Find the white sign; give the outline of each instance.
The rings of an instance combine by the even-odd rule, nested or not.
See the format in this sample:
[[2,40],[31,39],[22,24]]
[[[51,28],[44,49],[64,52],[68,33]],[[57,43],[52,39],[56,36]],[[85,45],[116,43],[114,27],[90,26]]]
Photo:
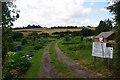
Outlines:
[[105,58],[113,58],[113,48],[111,47],[106,47],[106,43],[97,42],[93,42],[92,49],[92,56],[100,57]]
[[99,38],[100,42],[103,42],[103,38]]

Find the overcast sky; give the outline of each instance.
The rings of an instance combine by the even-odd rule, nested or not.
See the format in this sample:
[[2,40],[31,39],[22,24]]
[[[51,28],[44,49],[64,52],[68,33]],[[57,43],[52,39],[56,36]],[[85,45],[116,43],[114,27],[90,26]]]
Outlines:
[[59,26],[86,26],[88,25],[96,27],[99,23],[100,20],[104,20],[109,18],[111,19],[113,15],[111,15],[111,13],[104,8],[108,6],[108,0],[97,0],[95,3],[95,0],[18,0],[14,3],[17,5],[17,9],[20,10],[20,18],[14,23],[14,27],[20,27],[27,26],[29,24],[33,24],[38,25],[38,24],[44,27]]

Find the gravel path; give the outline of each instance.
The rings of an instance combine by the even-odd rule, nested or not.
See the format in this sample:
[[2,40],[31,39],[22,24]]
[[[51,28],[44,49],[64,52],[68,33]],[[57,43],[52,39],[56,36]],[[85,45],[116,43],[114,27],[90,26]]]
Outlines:
[[61,51],[57,45],[57,42],[55,46],[55,47],[59,60],[61,60],[63,63],[67,64],[73,74],[74,78],[85,78],[87,80],[88,79],[89,80],[89,78],[100,78],[100,76],[99,76],[95,73],[90,70],[87,70],[81,67],[79,66],[81,65],[76,64],[73,60],[64,55],[62,51]]
[[51,63],[50,62],[49,51],[50,43],[45,49],[44,53],[42,57],[42,66],[40,74],[41,72],[40,77],[41,78],[59,78],[58,74],[53,70],[53,67]]

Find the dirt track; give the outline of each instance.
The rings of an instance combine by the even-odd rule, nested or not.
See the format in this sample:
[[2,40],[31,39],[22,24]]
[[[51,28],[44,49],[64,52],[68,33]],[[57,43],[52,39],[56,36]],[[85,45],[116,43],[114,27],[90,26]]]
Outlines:
[[[57,44],[56,42],[55,49],[58,56],[58,59],[64,63],[67,64],[68,68],[69,68],[71,73],[72,73],[73,78],[84,78],[85,80],[89,80],[89,78],[102,78],[99,76],[95,73],[90,70],[87,70],[81,67],[79,66],[81,65],[76,64],[73,60],[64,55],[62,51],[61,51],[57,45]],[[42,59],[42,65],[40,74],[40,78],[61,78],[63,77],[59,77],[61,76],[57,74],[59,73],[55,72],[54,68],[53,70],[53,66],[50,62],[49,51],[50,44],[45,48],[44,53]]]
[[55,47],[59,60],[66,64],[67,64],[71,71],[75,79],[76,78],[85,78],[89,80],[89,78],[100,78],[100,76],[96,75],[97,74],[89,70],[86,70],[81,67],[79,66],[81,65],[76,64],[73,60],[64,55],[62,51],[61,51],[57,45],[57,42],[55,46]]
[[49,49],[50,45],[48,45],[45,49],[42,59],[42,67],[41,71],[40,78],[59,78],[58,74],[53,70],[53,67],[50,62],[49,53]]

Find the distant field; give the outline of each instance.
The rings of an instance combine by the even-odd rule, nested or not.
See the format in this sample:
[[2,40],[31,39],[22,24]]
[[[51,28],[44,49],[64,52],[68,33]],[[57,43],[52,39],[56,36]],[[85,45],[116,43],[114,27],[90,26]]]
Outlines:
[[[43,28],[35,28],[33,29],[22,29],[12,30],[15,31],[20,32],[24,34],[25,35],[27,35],[32,32],[43,33],[47,33],[51,34],[55,32],[59,32],[72,31],[78,31],[82,30],[82,28],[70,29],[57,29]],[[88,28],[94,30],[96,29],[94,28]]]

